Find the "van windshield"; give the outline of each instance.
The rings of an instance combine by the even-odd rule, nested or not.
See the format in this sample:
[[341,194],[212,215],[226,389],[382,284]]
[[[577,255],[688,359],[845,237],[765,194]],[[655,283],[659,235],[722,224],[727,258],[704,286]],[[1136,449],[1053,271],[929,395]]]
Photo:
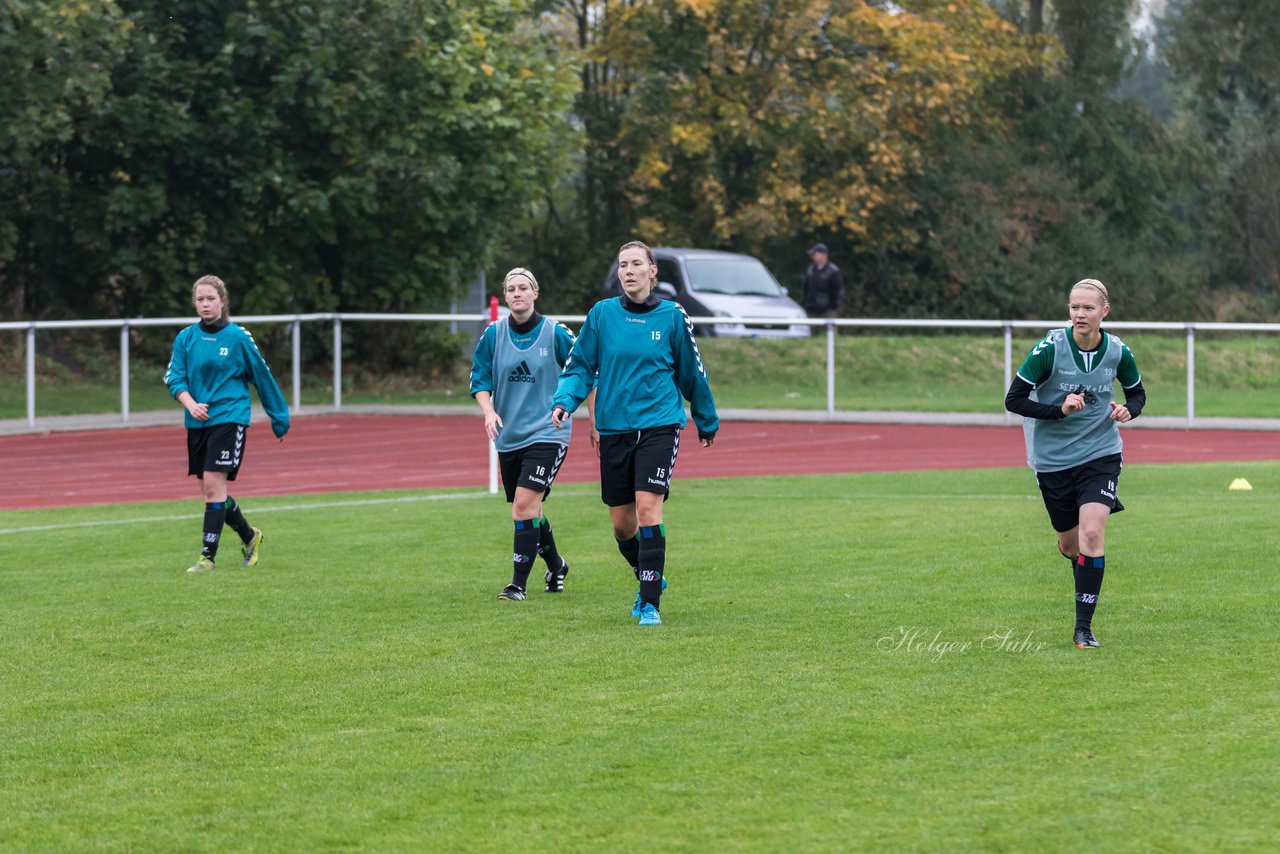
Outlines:
[[686,259],[685,264],[688,275],[688,285],[693,292],[776,297],[784,294],[782,288],[760,261],[753,258],[721,258],[717,259]]

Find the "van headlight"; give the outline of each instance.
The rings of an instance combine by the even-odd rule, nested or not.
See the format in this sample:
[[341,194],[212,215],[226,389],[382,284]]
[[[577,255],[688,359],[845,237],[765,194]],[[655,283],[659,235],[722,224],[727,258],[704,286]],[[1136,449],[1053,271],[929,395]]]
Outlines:
[[[742,328],[740,324],[715,324],[713,327],[713,334],[719,336],[735,335]],[[722,309],[716,309],[712,311],[712,315],[716,317],[732,317],[733,313]]]

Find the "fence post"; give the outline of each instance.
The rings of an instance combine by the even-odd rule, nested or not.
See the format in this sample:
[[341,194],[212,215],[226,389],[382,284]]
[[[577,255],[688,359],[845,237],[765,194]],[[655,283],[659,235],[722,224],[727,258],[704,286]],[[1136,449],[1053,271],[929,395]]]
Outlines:
[[295,317],[292,327],[292,386],[293,408],[294,413],[300,412],[301,407],[300,397],[301,387],[300,371],[301,363],[300,336],[301,315]]
[[342,358],[341,354],[342,346],[342,325],[340,316],[335,314],[333,332],[333,378],[334,406],[335,410],[341,408],[341,394]]
[[[1012,324],[1006,321],[1003,325],[1004,353],[1004,383],[1002,394],[1008,391],[1012,381]],[[1006,426],[1012,422],[1012,413],[1004,409],[1004,419]]]
[[499,459],[494,441],[490,440],[488,444],[489,448],[488,459],[488,489],[490,494],[497,494],[498,490]]
[[33,429],[35,425],[35,380],[36,374],[35,370],[36,350],[35,335],[36,327],[33,321],[27,330],[27,396],[27,414],[28,426]]
[[835,410],[835,325],[833,320],[828,319],[826,324],[827,340],[827,357],[826,361],[827,375],[827,413],[829,418],[834,418]]
[[1187,426],[1192,427],[1194,422],[1195,372],[1195,350],[1194,346],[1195,336],[1195,323],[1188,323],[1187,328]]
[[126,320],[121,327],[120,339],[121,407],[122,423],[128,423],[130,411],[129,406],[130,380],[129,324]]

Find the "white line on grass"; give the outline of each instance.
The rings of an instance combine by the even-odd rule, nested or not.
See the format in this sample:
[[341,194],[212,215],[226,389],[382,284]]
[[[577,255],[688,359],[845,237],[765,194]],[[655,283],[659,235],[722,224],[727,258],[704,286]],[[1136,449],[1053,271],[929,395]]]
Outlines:
[[[305,504],[260,507],[255,505],[252,509],[253,514],[272,512],[444,500],[484,498],[491,494],[485,492],[458,493],[390,498],[324,502]],[[103,526],[172,521],[186,521],[203,518],[202,514],[177,515],[106,520],[0,529],[0,535]],[[951,494],[915,494],[893,495],[882,493],[869,494],[843,494],[841,500],[877,498],[909,499],[914,500],[978,500],[1001,501],[1022,499],[1032,501],[1041,500],[1039,495]],[[1196,500],[1205,501],[1238,500],[1233,496],[1201,496]]]
[[[477,493],[439,494],[378,499],[352,500],[276,506],[254,506],[251,511],[254,515],[269,512],[317,509],[429,501],[481,498],[490,496],[486,491]],[[106,520],[0,529],[0,535],[102,526],[173,521],[183,521],[203,518],[202,514],[177,515]]]
[[[255,505],[251,510],[252,514],[272,512],[429,501],[482,498],[490,496],[487,492],[439,494],[390,498],[324,502],[261,507]],[[203,518],[202,514],[175,515],[104,520],[0,529],[0,535],[118,525],[175,521],[186,521]],[[1004,500],[1022,496],[1000,496],[985,494],[963,495],[923,495],[895,496],[878,493],[874,495],[845,495],[841,498],[877,498],[956,499]],[[1038,496],[1024,496],[1028,499],[1038,499]]]

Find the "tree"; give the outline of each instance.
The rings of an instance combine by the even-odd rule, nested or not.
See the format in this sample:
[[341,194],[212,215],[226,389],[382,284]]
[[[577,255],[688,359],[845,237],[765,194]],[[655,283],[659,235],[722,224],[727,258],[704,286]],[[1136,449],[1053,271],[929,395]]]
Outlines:
[[178,5],[158,0],[121,0],[128,38],[111,52],[110,83],[94,110],[78,118],[59,142],[60,170],[67,187],[64,205],[42,222],[60,241],[32,241],[22,249],[33,270],[48,270],[55,251],[65,261],[54,284],[65,312],[75,292],[95,294],[97,311],[171,314],[184,304],[190,281],[203,272],[216,272],[235,284],[239,310],[414,309],[447,295],[456,265],[468,270],[483,264],[542,187],[561,179],[566,161],[566,113],[576,82],[534,24],[531,5],[520,0],[461,5],[443,0],[229,0],[196,0]]
[[913,206],[903,179],[928,169],[931,160],[952,138],[1005,132],[1005,116],[988,107],[988,87],[1032,61],[1011,27],[982,5],[926,2],[877,5],[859,2],[668,0],[619,9],[620,20],[606,32],[606,46],[631,90],[615,139],[615,150],[632,165],[625,196],[636,230],[654,239],[762,250],[777,234],[835,234],[869,249],[908,244],[917,239],[903,223]]
[[1219,286],[1271,294],[1273,312],[1280,296],[1280,179],[1280,57],[1274,47],[1280,35],[1280,10],[1274,2],[1182,0],[1169,5],[1167,53],[1171,66],[1192,88],[1190,108],[1195,127],[1212,146],[1212,158],[1202,172],[1215,200],[1212,211],[1215,243],[1215,276]]
[[[39,286],[47,263],[62,264],[67,236],[55,226],[66,207],[72,181],[65,168],[66,148],[81,123],[99,111],[110,90],[113,59],[128,37],[128,23],[114,2],[56,5],[5,0],[0,7],[0,199],[0,312],[0,316],[22,317],[44,312],[50,303]],[[34,246],[47,246],[48,252],[33,253]]]
[[1199,214],[1205,200],[1196,179],[1203,148],[1135,103],[1115,95],[1140,49],[1129,29],[1130,0],[1077,0],[1047,7],[1039,24],[1023,3],[1000,3],[1009,18],[1034,37],[1037,25],[1046,28],[1035,40],[1050,63],[1019,75],[1023,108],[1008,139],[970,141],[952,148],[938,170],[919,183],[921,230],[930,236],[921,251],[908,257],[877,257],[878,273],[888,282],[908,282],[900,299],[913,298],[912,311],[937,314],[973,314],[976,305],[992,315],[1058,317],[1070,282],[1091,275],[1112,283],[1125,318],[1193,317],[1202,310],[1208,251]]

